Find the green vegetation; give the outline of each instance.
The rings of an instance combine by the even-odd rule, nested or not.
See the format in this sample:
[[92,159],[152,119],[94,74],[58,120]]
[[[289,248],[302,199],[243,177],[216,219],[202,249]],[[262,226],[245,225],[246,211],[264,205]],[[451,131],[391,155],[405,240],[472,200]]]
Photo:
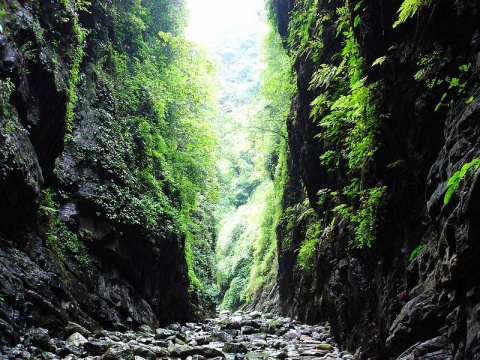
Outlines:
[[46,226],[46,244],[58,257],[64,261],[66,261],[71,258],[77,261],[80,265],[85,266],[88,262],[88,253],[82,238],[85,234],[79,235],[70,230],[64,222],[59,217],[59,203],[55,199],[55,194],[50,190],[48,189],[43,191],[42,205],[41,205],[39,210],[41,215],[44,217]]
[[444,204],[448,204],[451,198],[458,186],[460,182],[472,174],[472,173],[480,168],[480,158],[476,158],[471,161],[464,164],[461,169],[453,173],[447,183],[447,190],[444,196]]
[[[214,166],[216,138],[211,129],[211,123],[216,116],[214,75],[212,66],[206,59],[203,51],[183,37],[185,15],[183,3],[164,1],[124,1],[104,9],[115,21],[116,40],[105,48],[106,57],[100,58],[94,69],[94,76],[101,80],[101,84],[110,89],[115,97],[116,119],[99,109],[96,117],[105,125],[96,139],[100,145],[93,150],[79,142],[78,151],[93,163],[100,162],[117,181],[106,181],[101,191],[90,199],[98,205],[100,213],[108,219],[126,224],[137,225],[146,230],[152,242],[163,241],[156,234],[159,228],[167,234],[186,234],[186,257],[193,292],[200,292],[200,298],[211,302],[215,291],[213,271],[205,271],[205,267],[213,263],[214,230],[208,214],[217,194]],[[113,74],[108,65],[113,64]]]
[[296,219],[297,223],[301,221],[306,221],[306,232],[305,237],[298,252],[297,263],[302,269],[313,274],[319,253],[320,238],[322,230],[322,223],[318,216],[308,204],[302,204],[305,209]]
[[[71,139],[72,129],[72,124],[74,116],[74,108],[77,100],[76,87],[79,81],[81,63],[85,54],[84,50],[87,33],[86,29],[82,28],[78,22],[78,18],[74,16],[73,21],[74,34],[77,37],[78,43],[75,47],[74,51],[72,67],[70,71],[70,79],[67,87],[69,96],[66,112],[65,135],[65,140],[68,141]],[[91,5],[91,3],[87,1],[76,1],[77,9],[79,11],[85,11],[87,5]]]
[[[471,63],[462,65],[458,68],[460,71],[460,75],[457,77],[446,77],[445,81],[439,80],[441,81],[436,81],[436,85],[440,85],[444,82],[448,83],[448,87],[446,92],[444,92],[439,102],[436,106],[434,112],[438,110],[443,106],[447,105],[445,100],[449,94],[449,90],[455,90],[454,95],[459,96],[463,95],[466,90],[467,81],[462,79],[467,78],[468,73],[471,67]],[[465,102],[469,103],[473,100],[474,96],[473,95]],[[451,105],[454,99],[452,99],[449,105]]]
[[[464,64],[458,67],[458,71],[442,77],[437,76],[440,70],[444,71],[444,54],[439,51],[433,51],[430,53],[422,54],[417,62],[418,70],[414,75],[414,79],[419,82],[424,83],[429,89],[438,91],[442,94],[439,101],[435,107],[434,111],[437,111],[444,107],[449,108],[453,105],[455,100],[460,99],[467,93],[467,81],[470,77],[470,73],[472,65],[471,63]],[[471,103],[479,90],[476,84],[473,93],[468,99],[462,99],[467,104]]]
[[416,14],[420,8],[430,6],[433,2],[433,0],[404,0],[398,11],[398,19],[393,25],[394,28],[403,23]]
[[[271,29],[263,43],[263,69],[258,63],[259,44],[255,45],[250,41],[230,41],[229,44],[239,44],[237,49],[220,49],[219,53],[224,56],[225,63],[229,60],[228,54],[238,54],[233,70],[223,76],[226,87],[237,91],[227,91],[222,101],[222,109],[234,109],[224,113],[218,128],[221,132],[219,137],[223,139],[220,152],[225,156],[219,164],[222,200],[218,207],[220,222],[217,250],[218,266],[218,281],[222,302],[221,307],[235,309],[256,298],[273,287],[276,280],[277,267],[276,229],[282,215],[282,203],[283,193],[287,179],[287,152],[285,120],[288,114],[293,85],[290,68],[291,64],[283,48],[278,34]],[[250,35],[258,40],[259,34]]]
[[7,108],[6,104],[7,104],[13,91],[14,91],[15,87],[11,80],[7,78],[8,79],[2,80],[0,78],[0,108],[3,113],[7,113]]
[[410,262],[417,258],[421,252],[422,252],[425,247],[425,245],[419,245],[413,250],[409,258],[409,260]]
[[[359,247],[370,246],[375,239],[378,220],[378,211],[381,206],[386,190],[385,186],[373,186],[367,181],[366,172],[379,146],[377,135],[380,123],[374,93],[378,84],[370,83],[362,70],[365,65],[353,30],[359,24],[360,18],[351,13],[347,2],[333,12],[323,11],[321,15],[324,21],[313,22],[305,20],[316,6],[316,2],[312,0],[301,1],[292,15],[292,24],[301,23],[305,26],[291,26],[289,39],[290,45],[299,50],[292,53],[296,56],[307,56],[313,61],[322,60],[322,47],[321,40],[322,28],[327,21],[334,23],[342,45],[338,52],[332,57],[324,58],[327,62],[318,64],[311,80],[309,90],[319,95],[312,101],[310,116],[319,126],[320,131],[317,137],[323,142],[325,150],[320,159],[323,166],[339,178],[341,187],[334,189],[322,189],[320,193],[320,205],[331,200],[336,205],[331,213],[327,208],[324,215],[327,219],[340,217],[348,221],[354,235],[350,245]],[[304,249],[312,247],[319,240],[310,240]],[[302,49],[308,44],[307,48],[314,48],[315,52],[306,52]],[[353,13],[361,7],[360,1],[354,6]],[[345,167],[348,173],[342,176]],[[304,250],[301,254],[308,252]]]
[[[66,129],[67,156],[71,156],[85,171],[73,178],[59,176],[60,186],[45,189],[40,210],[46,231],[45,242],[62,261],[73,259],[82,265],[88,262],[87,244],[94,241],[89,231],[61,219],[59,214],[69,195],[75,193],[79,202],[99,219],[115,226],[122,237],[122,229],[133,229],[138,236],[149,239],[156,251],[162,248],[162,242],[177,239],[179,247],[185,241],[185,257],[191,284],[191,291],[197,293],[202,308],[214,308],[218,292],[215,270],[215,250],[216,232],[213,206],[219,193],[215,169],[217,139],[211,127],[217,113],[217,87],[213,66],[201,49],[183,36],[186,15],[184,1],[156,0],[123,0],[108,4],[81,0],[72,1],[62,0],[58,18],[73,27],[73,37],[65,47],[59,34],[54,34],[55,39],[38,39],[38,45],[52,44],[52,55],[45,65],[54,74],[57,87],[68,94]],[[88,22],[80,24],[81,14],[95,14],[95,19],[108,22],[107,26],[88,27]],[[1,97],[8,97],[11,91],[7,80],[1,83]],[[65,72],[65,58],[69,74]]]
[[295,1],[295,7],[290,20],[289,25],[288,49],[292,58],[299,56],[311,59],[316,63],[319,59],[323,46],[321,39],[323,28],[320,24],[321,24],[323,20],[328,20],[328,15],[324,14],[318,19],[317,16],[317,9],[318,1],[306,0]]

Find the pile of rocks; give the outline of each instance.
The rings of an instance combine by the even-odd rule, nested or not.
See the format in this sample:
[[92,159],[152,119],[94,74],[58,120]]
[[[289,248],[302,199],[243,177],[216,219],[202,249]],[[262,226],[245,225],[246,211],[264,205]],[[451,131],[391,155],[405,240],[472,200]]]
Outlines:
[[33,328],[25,336],[22,343],[12,348],[2,348],[3,359],[38,359],[49,360],[60,359],[69,360],[80,359],[111,360],[174,359],[191,360],[214,359],[318,359],[333,360],[338,359],[347,360],[354,359],[351,354],[339,351],[334,342],[328,327],[319,325],[315,326],[305,325],[291,319],[258,312],[245,313],[241,312],[232,313],[224,311],[220,313],[218,318],[210,319],[202,323],[188,323],[184,326],[175,322],[164,328],[153,329],[146,325],[142,325],[135,331],[120,332],[103,330],[92,333],[76,324],[69,323],[65,330],[66,340],[50,338],[47,330],[40,328]]

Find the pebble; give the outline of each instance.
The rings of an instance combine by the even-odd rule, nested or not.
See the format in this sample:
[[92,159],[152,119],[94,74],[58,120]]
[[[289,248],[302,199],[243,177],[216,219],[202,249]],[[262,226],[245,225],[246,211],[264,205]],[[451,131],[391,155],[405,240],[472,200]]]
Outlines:
[[75,360],[79,359],[98,360],[152,360],[156,359],[171,360],[177,359],[186,360],[238,360],[247,359],[262,360],[287,359],[308,360],[312,359],[347,360],[354,359],[353,355],[345,351],[340,351],[334,342],[328,326],[317,325],[313,326],[301,324],[293,319],[257,312],[235,312],[221,311],[217,318],[209,319],[200,324],[188,323],[183,326],[177,322],[162,328],[153,329],[147,325],[139,326],[136,331],[128,330],[123,332],[102,330],[92,333],[73,322],[68,324],[65,332],[66,340],[51,338],[46,329],[40,328],[30,328],[26,341],[11,348],[0,348],[1,359]]

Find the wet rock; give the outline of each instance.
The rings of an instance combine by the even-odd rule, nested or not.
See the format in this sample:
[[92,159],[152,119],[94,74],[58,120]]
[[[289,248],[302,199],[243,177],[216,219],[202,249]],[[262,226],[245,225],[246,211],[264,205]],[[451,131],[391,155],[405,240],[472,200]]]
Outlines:
[[55,360],[60,359],[59,357],[54,354],[50,352],[44,352],[40,354],[39,358],[43,360]]
[[229,353],[242,353],[244,354],[248,352],[248,349],[246,345],[242,343],[226,343],[223,349],[224,352]]
[[79,333],[73,333],[66,341],[67,343],[78,348],[82,347],[84,344],[88,342],[88,341],[84,336]]
[[166,339],[175,335],[175,332],[171,330],[161,328],[157,328],[155,331],[155,339]]
[[324,341],[328,338],[328,334],[327,334],[323,332],[320,333],[316,331],[315,330],[312,334],[312,339],[316,340],[317,341]]
[[270,326],[279,329],[277,328],[282,328],[284,325],[284,323],[280,320],[271,319],[273,320],[269,321],[268,320],[268,325]]
[[74,333],[79,333],[85,337],[87,338],[93,334],[88,330],[82,326],[76,323],[72,322],[68,322],[66,326],[65,327],[65,334],[67,337],[73,334]]
[[175,345],[171,344],[168,348],[168,352],[173,356],[185,358],[189,356],[194,354],[193,347],[186,345]]
[[158,357],[164,357],[169,355],[169,354],[168,350],[164,347],[156,346],[152,346],[148,348]]
[[176,343],[174,344],[183,345],[187,345],[185,341],[184,341],[180,338],[179,337],[175,337],[174,342]]
[[328,353],[322,350],[312,349],[304,349],[300,351],[300,356],[305,357],[322,357]]
[[172,323],[168,326],[168,329],[175,331],[181,331],[181,327],[182,328],[180,323],[176,322]]
[[148,325],[144,324],[145,325],[141,325],[137,330],[140,334],[141,333],[149,334],[149,335],[154,333],[153,329]]
[[246,335],[253,334],[257,332],[257,329],[254,328],[250,326],[242,326],[241,329],[241,334]]
[[240,324],[241,324],[241,327],[251,327],[255,329],[259,329],[260,328],[260,324],[256,321],[251,319],[245,319],[247,320],[243,320]]
[[76,347],[65,341],[61,342],[56,342],[56,352],[59,356],[64,357],[72,354],[76,356],[80,356],[81,355],[81,351]]
[[252,311],[254,312],[250,312],[249,315],[252,319],[256,319],[261,317],[262,315],[262,313],[258,311]]
[[421,343],[419,343],[414,345],[399,356],[397,360],[405,360],[428,359],[435,359],[442,360],[453,359],[453,343],[447,338],[443,336],[440,336]]
[[101,359],[104,360],[134,360],[134,356],[135,356],[132,349],[126,344],[115,344],[108,348],[108,350],[102,355]]
[[282,351],[280,352],[279,352],[272,354],[272,358],[273,357],[276,359],[286,359],[288,355],[286,351]]
[[192,339],[198,344],[196,345],[204,345],[211,341],[210,340],[210,339],[205,336],[201,335],[203,336],[197,336]]
[[300,338],[300,336],[298,332],[294,330],[289,330],[289,331],[281,335],[284,339],[292,341],[292,340],[296,340]]
[[426,291],[406,303],[390,328],[390,335],[386,341],[386,345],[392,354],[396,355],[405,348],[405,344],[411,344],[415,339],[420,338],[429,333],[431,328],[435,328],[440,324],[442,311],[441,305],[439,302],[437,293],[433,291]]
[[101,355],[105,353],[107,351],[108,347],[108,342],[104,341],[87,341],[83,346],[84,350],[88,353],[92,355]]
[[334,349],[334,348],[331,344],[323,343],[321,344],[319,344],[315,345],[316,349],[324,350],[329,351],[333,351]]
[[135,355],[140,356],[148,360],[155,360],[157,357],[156,353],[154,352],[150,349],[144,346],[137,345],[133,344],[129,344],[130,347]]
[[240,321],[233,321],[231,322],[226,323],[225,328],[228,329],[240,330],[242,326]]
[[74,224],[76,223],[78,214],[78,210],[76,204],[71,202],[68,202],[61,207],[59,211],[59,217],[62,221],[73,225]]
[[286,334],[289,330],[287,328],[283,327],[281,328],[276,330],[275,333],[278,336],[282,336]]
[[194,349],[198,352],[195,353],[203,356],[207,358],[225,358],[225,356],[223,352],[215,348],[211,347],[202,347]]
[[229,334],[229,333],[221,331],[219,331],[212,334],[212,337],[216,340],[224,342],[231,342],[233,339],[232,335]]
[[196,355],[189,356],[185,359],[188,360],[203,360],[207,359],[205,357],[201,355],[195,354]]
[[41,328],[32,328],[26,333],[25,344],[30,344],[38,347],[45,351],[49,351],[53,350],[53,347],[48,330]]

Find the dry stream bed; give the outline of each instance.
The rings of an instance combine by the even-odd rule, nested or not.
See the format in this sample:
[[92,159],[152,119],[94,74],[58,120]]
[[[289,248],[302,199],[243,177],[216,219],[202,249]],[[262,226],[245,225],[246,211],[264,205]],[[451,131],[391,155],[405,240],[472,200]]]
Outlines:
[[348,360],[353,359],[353,355],[339,350],[330,334],[329,327],[324,325],[306,325],[291,319],[258,312],[233,312],[221,311],[217,318],[209,319],[202,323],[188,323],[183,326],[178,323],[173,323],[163,328],[153,329],[146,325],[141,326],[135,331],[99,331],[92,333],[77,324],[69,323],[65,330],[66,340],[50,338],[47,330],[40,328],[32,328],[23,339],[22,343],[12,348],[2,348],[1,359],[36,359],[47,360],[62,359],[69,360],[80,359],[105,360],[180,359],[184,360],[223,359],[239,360],[244,359],[303,359]]

